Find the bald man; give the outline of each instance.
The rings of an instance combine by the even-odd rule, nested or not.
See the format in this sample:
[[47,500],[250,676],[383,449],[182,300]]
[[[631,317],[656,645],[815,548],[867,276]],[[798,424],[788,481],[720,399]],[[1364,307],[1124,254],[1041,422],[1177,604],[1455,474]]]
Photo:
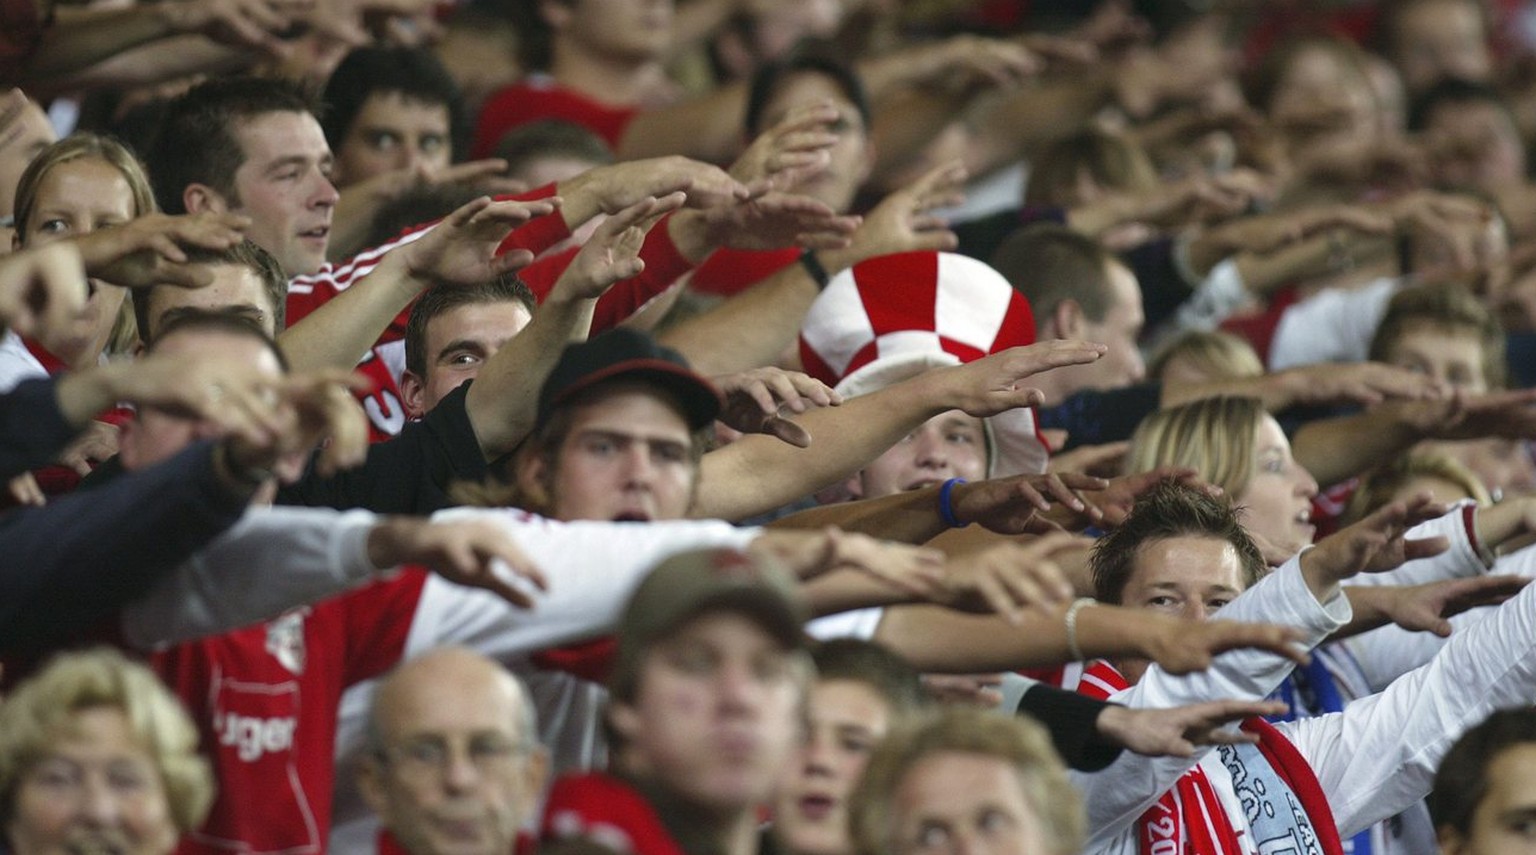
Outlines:
[[461,647],[440,647],[427,652],[397,668],[375,692],[368,722],[366,755],[359,769],[360,790],[383,823],[377,852],[416,855],[511,855],[516,847],[518,829],[532,816],[544,785],[548,758],[537,740],[533,709],[518,678],[490,659]]

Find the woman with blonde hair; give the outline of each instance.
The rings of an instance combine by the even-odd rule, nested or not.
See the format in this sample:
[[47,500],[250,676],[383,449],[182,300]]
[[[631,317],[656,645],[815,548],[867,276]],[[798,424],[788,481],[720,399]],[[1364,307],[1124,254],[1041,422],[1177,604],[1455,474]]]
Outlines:
[[60,656],[36,676],[22,683],[0,706],[0,850],[12,855],[49,855],[60,852],[114,852],[123,855],[167,855],[175,849],[181,835],[200,824],[214,798],[213,779],[207,763],[197,752],[198,732],[175,698],[148,669],[107,648]]

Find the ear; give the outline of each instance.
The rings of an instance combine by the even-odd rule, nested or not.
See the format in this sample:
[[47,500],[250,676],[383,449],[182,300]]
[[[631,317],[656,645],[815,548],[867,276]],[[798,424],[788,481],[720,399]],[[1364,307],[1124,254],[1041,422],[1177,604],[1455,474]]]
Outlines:
[[1464,855],[1469,851],[1468,840],[1458,831],[1450,825],[1441,825],[1437,830],[1437,838],[1442,855]]
[[383,776],[385,772],[376,756],[364,756],[357,767],[356,774],[358,789],[373,812],[381,816],[386,814],[388,803],[385,796]]
[[549,755],[544,749],[534,751],[525,759],[522,777],[524,786],[519,798],[525,803],[521,805],[520,816],[534,816],[539,806],[538,799],[545,793],[549,769]]
[[629,704],[610,700],[607,712],[609,724],[620,737],[626,746],[633,745],[640,730],[640,721],[638,711]]
[[221,193],[207,185],[198,183],[191,183],[183,191],[183,205],[188,213],[201,213],[205,212],[220,213],[227,213],[230,209],[228,202]]
[[520,492],[529,499],[529,504],[545,509],[547,515],[554,515],[553,487],[552,489],[553,475],[546,463],[544,454],[538,449],[529,446],[519,451],[515,461],[514,480]]
[[1081,305],[1075,299],[1067,298],[1058,303],[1051,315],[1050,322],[1051,327],[1049,331],[1051,339],[1075,339],[1081,337],[1085,319]]
[[859,170],[858,185],[862,187],[867,181],[872,173],[878,153],[874,139],[874,128],[866,129],[867,140],[864,148],[865,154],[861,160]]
[[424,413],[424,380],[408,370],[402,374],[399,386],[401,394],[401,398],[409,417],[413,419],[420,418]]
[[11,234],[11,251],[14,252],[21,249],[21,240],[19,236],[19,231],[12,229]]
[[540,13],[545,22],[552,30],[559,31],[568,27],[575,15],[575,11],[571,5],[570,0],[538,0]]

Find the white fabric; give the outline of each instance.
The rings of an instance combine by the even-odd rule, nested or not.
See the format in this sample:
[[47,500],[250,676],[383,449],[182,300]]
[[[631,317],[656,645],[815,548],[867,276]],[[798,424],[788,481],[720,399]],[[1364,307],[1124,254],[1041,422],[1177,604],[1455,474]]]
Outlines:
[[[588,768],[600,755],[599,723],[603,697],[601,690],[569,675],[539,671],[529,660],[531,654],[601,634],[613,625],[635,587],[658,562],[679,551],[713,547],[744,548],[759,535],[760,529],[735,527],[717,520],[637,523],[559,522],[518,511],[460,508],[436,513],[434,520],[484,518],[501,523],[533,563],[544,571],[551,584],[531,612],[518,611],[490,592],[457,586],[433,576],[427,580],[406,645],[406,658],[447,643],[466,646],[499,661],[527,680],[539,712],[562,712],[540,717],[540,736],[556,768]],[[369,681],[348,689],[338,710],[336,796],[333,809],[332,852],[360,852],[359,844],[370,845],[378,823],[356,792],[354,778],[374,682]]]
[[0,339],[0,393],[7,393],[24,380],[48,377],[46,369],[28,350],[20,336],[13,331],[7,330]]
[[1358,362],[1367,359],[1371,340],[1389,301],[1398,287],[1397,279],[1380,279],[1356,289],[1329,289],[1287,308],[1278,323],[1266,359],[1270,371],[1327,362]]
[[[1402,810],[1426,795],[1443,752],[1465,731],[1495,709],[1530,703],[1536,696],[1536,587],[1530,587],[1481,621],[1458,632],[1430,662],[1395,681],[1382,692],[1350,703],[1344,711],[1276,726],[1310,763],[1335,815],[1341,836],[1347,837]],[[1134,821],[1172,782],[1164,776],[1190,764],[1128,756],[1085,782],[1093,836],[1086,852],[1137,853]],[[1153,668],[1137,685],[1111,699],[1136,706],[1168,706],[1226,697],[1260,699],[1272,688],[1274,656],[1240,650],[1220,657],[1202,681],[1168,677]],[[1247,827],[1231,780],[1213,752],[1206,752],[1198,762],[1222,797],[1236,828]],[[1269,603],[1282,611],[1270,613],[1271,619],[1293,623],[1296,602],[1275,601],[1280,585],[1261,592],[1248,605]],[[1245,593],[1220,615],[1228,618],[1240,616],[1233,608],[1249,596]]]

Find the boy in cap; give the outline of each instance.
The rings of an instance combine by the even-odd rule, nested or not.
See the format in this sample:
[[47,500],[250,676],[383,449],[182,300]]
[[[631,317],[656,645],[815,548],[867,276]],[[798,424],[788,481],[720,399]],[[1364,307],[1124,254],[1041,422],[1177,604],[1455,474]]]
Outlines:
[[619,624],[617,661],[609,685],[611,696],[607,722],[614,745],[614,772],[570,776],[555,783],[547,803],[542,835],[556,851],[587,842],[638,855],[705,853],[753,855],[758,851],[758,807],[766,802],[799,741],[804,694],[811,671],[801,627],[808,614],[796,598],[790,578],[773,562],[727,548],[686,552],[663,561],[638,588]]

